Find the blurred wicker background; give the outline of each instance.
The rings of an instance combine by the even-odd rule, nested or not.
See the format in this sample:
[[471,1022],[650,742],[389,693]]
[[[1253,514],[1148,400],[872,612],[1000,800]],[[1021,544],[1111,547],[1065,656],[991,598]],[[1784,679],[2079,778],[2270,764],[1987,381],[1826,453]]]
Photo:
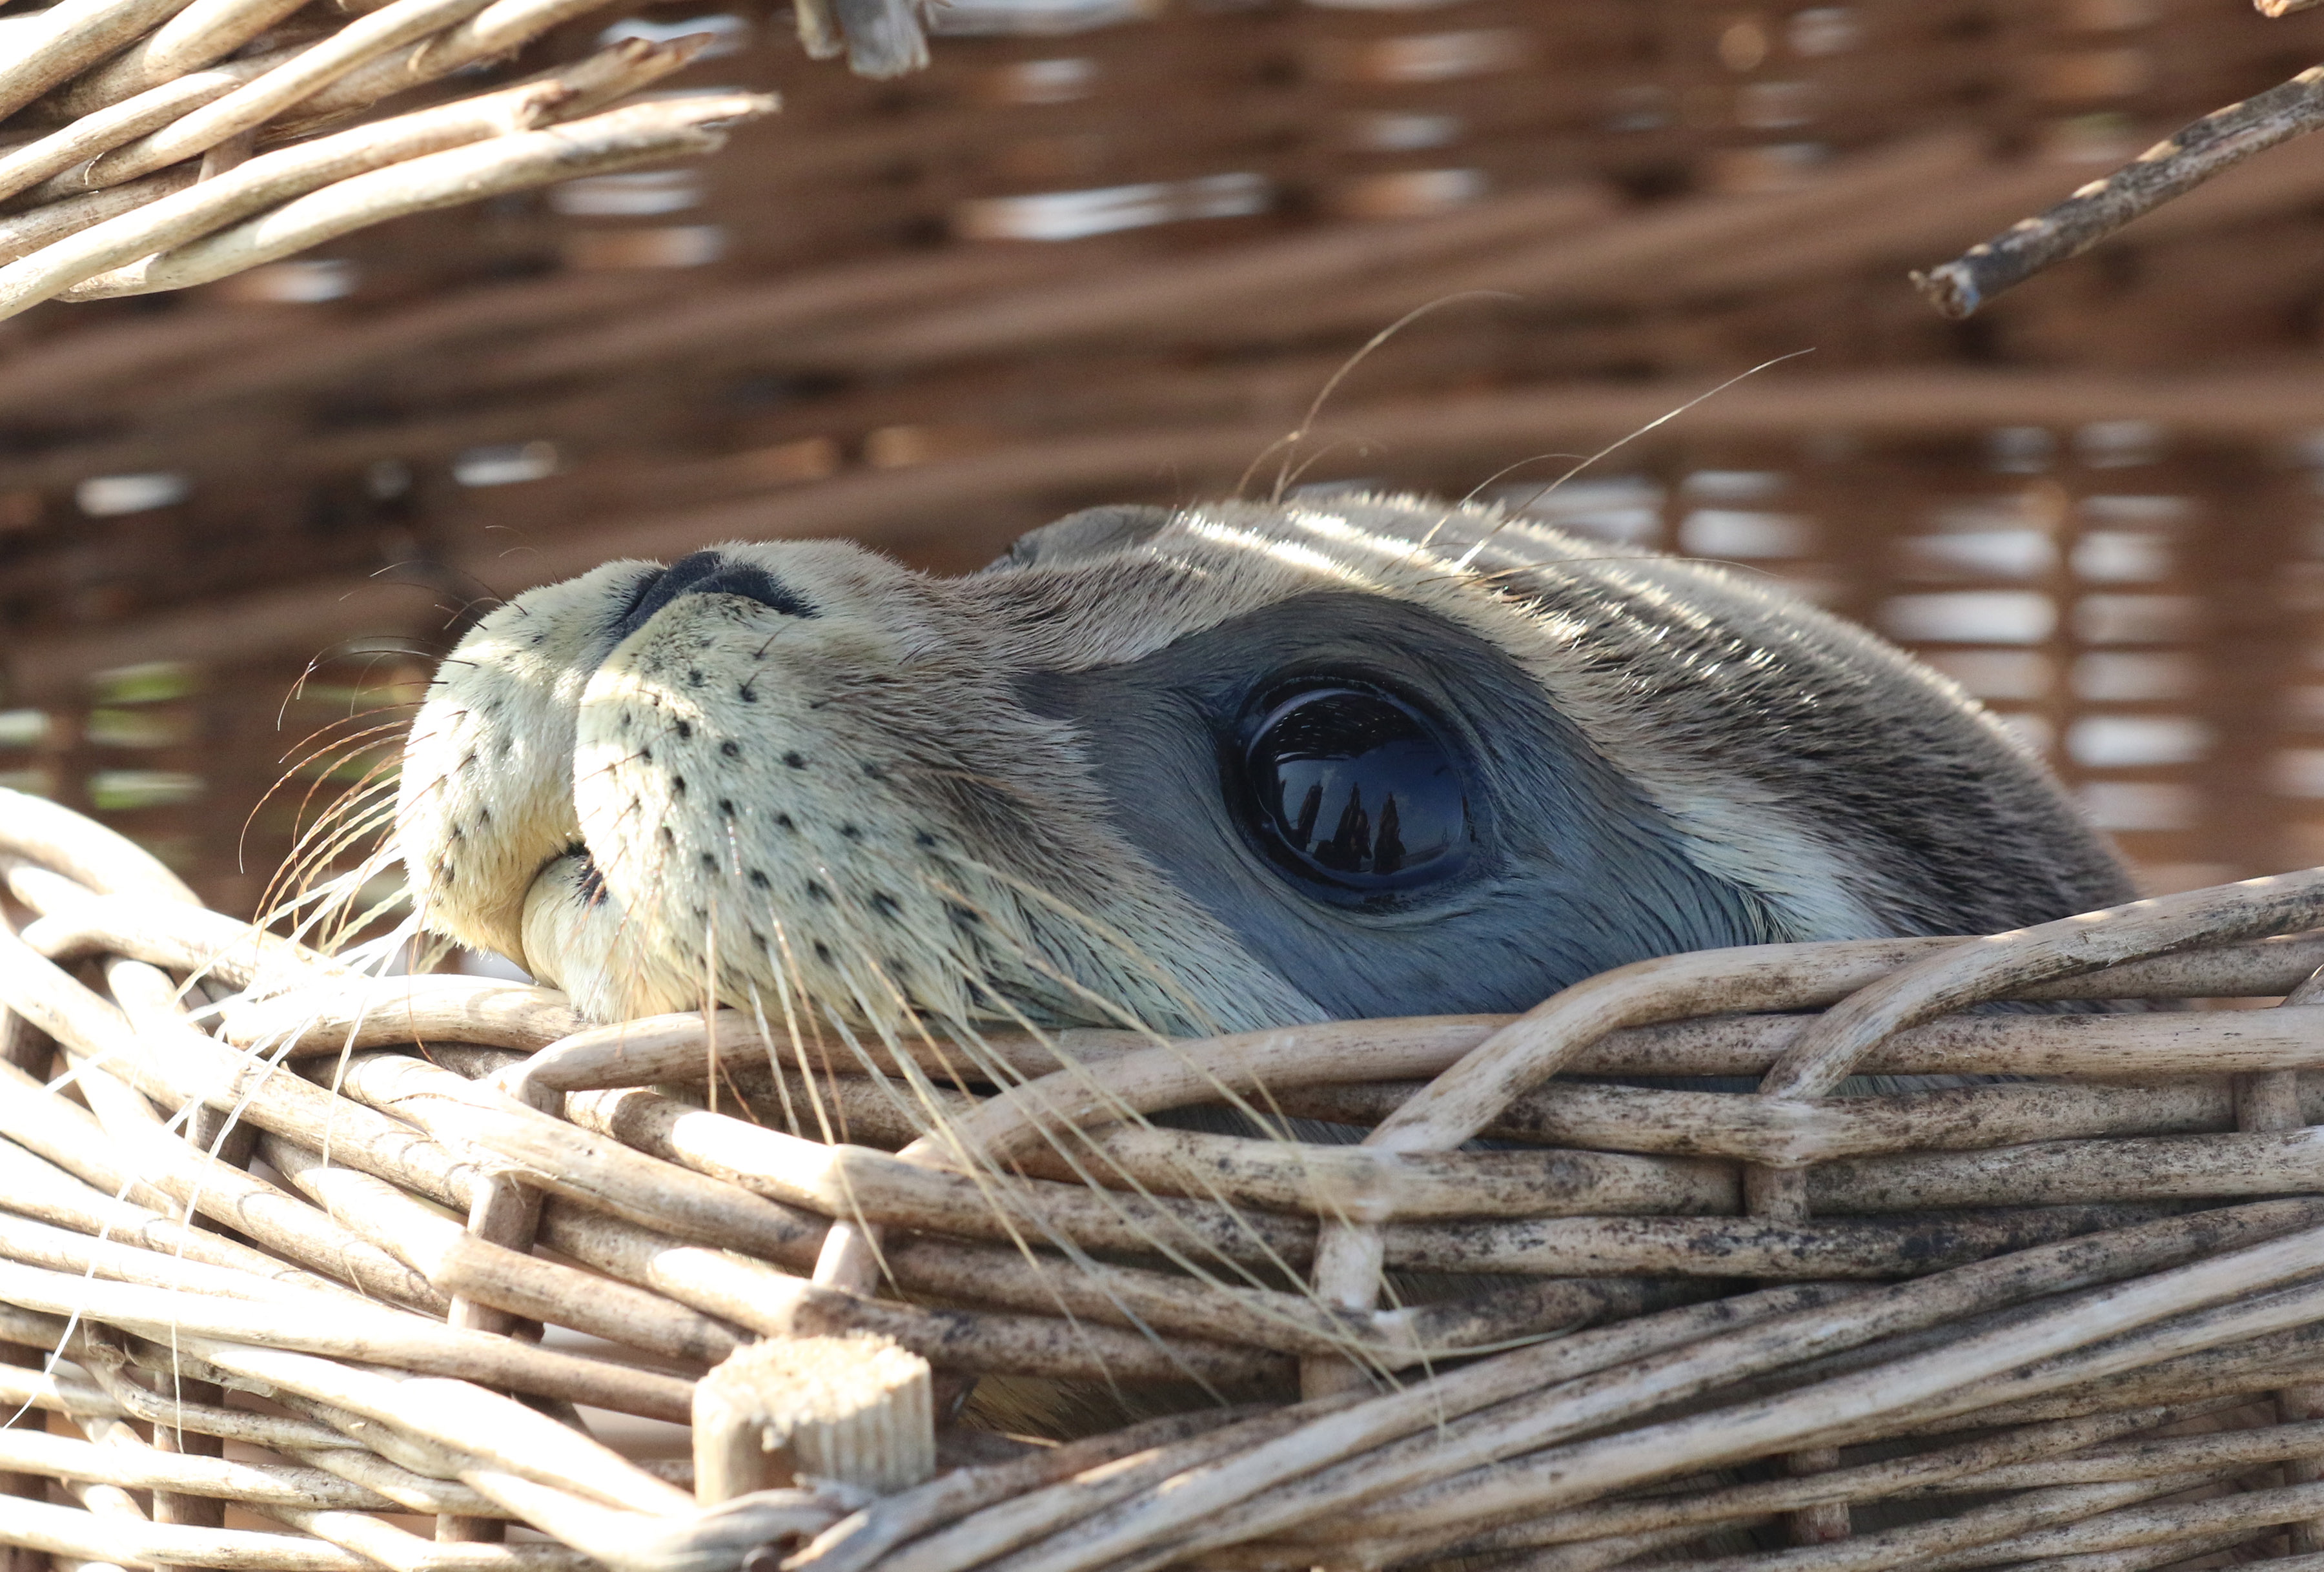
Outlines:
[[[2269,153],[1959,325],[1929,313],[1903,278],[2090,180],[2176,125],[2324,59],[2324,12],[2269,23],[2238,0],[1866,0],[1796,7],[1662,0],[960,0],[941,14],[932,69],[876,83],[807,61],[780,9],[686,0],[578,24],[505,69],[511,76],[621,35],[720,34],[674,88],[775,88],[787,107],[702,165],[606,177],[385,225],[311,255],[183,293],[41,309],[0,327],[0,782],[43,791],[136,836],[228,910],[253,906],[303,812],[378,760],[305,744],[385,720],[480,603],[620,554],[667,557],[723,537],[850,534],[934,569],[976,567],[1021,529],[1094,501],[1189,499],[1231,491],[1353,350],[1408,310],[1441,301],[1350,375],[1288,467],[1268,456],[1251,487],[1376,483],[1503,495],[1582,532],[1741,563],[1917,647],[2024,727],[2162,889],[2324,861],[2324,141]],[[1563,466],[1756,364],[1801,350],[1619,451],[1551,496],[1533,496]]]

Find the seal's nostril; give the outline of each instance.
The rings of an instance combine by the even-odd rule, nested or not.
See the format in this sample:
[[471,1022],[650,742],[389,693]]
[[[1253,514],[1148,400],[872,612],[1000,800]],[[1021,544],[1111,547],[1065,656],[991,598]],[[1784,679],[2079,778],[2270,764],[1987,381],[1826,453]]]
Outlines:
[[731,559],[715,551],[700,551],[689,555],[666,569],[643,577],[635,586],[612,632],[617,644],[679,596],[696,594],[726,594],[739,596],[788,615],[811,617],[818,615],[816,606],[755,565]]

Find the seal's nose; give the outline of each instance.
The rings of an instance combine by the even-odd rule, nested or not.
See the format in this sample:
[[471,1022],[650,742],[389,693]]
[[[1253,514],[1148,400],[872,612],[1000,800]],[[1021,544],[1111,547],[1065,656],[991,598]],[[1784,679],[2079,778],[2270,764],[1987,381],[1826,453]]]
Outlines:
[[694,552],[664,570],[645,577],[632,589],[630,601],[613,630],[613,642],[618,643],[675,599],[684,595],[724,594],[740,596],[789,616],[811,617],[818,615],[816,606],[756,565],[728,559],[714,550]]

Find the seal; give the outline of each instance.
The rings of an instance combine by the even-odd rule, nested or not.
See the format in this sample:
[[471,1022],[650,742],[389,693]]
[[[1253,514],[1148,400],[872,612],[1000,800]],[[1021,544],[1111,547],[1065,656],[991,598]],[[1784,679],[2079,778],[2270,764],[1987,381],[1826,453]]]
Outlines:
[[408,741],[395,827],[421,920],[437,934],[510,957],[604,1021],[702,1006],[799,1010],[873,1030],[1128,1024],[1178,1035],[1335,1018],[1521,1010],[1593,973],[1656,955],[1756,942],[1996,931],[2122,902],[2131,893],[2122,867],[2036,759],[1951,683],[1858,627],[1720,568],[1576,539],[1488,507],[1368,495],[1082,512],[1032,532],[982,573],[934,578],[843,542],[728,542],[668,566],[623,560],[526,594],[485,615],[443,664]]

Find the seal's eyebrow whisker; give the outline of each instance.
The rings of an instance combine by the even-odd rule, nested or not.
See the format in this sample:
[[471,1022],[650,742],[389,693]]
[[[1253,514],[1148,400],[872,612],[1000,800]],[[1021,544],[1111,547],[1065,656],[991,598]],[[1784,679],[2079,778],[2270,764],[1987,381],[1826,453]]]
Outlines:
[[[1342,440],[1326,444],[1303,460],[1299,465],[1278,479],[1274,500],[1279,502],[1283,494],[1314,467],[1333,453],[1351,445]],[[1369,450],[1359,448],[1359,453]]]
[[[1463,495],[1453,509],[1448,511],[1419,542],[1424,549],[1430,544],[1443,526],[1461,508],[1471,504],[1485,488],[1507,476],[1530,465],[1549,460],[1560,460],[1588,463],[1589,456],[1571,453],[1546,452],[1529,456],[1505,466],[1486,476]],[[1527,499],[1526,507],[1537,502],[1545,491]]]
[[1240,498],[1251,476],[1272,451],[1282,450],[1286,456],[1268,501],[1279,504],[1287,486],[1288,452],[1307,438],[1325,405],[1345,380],[1367,358],[1413,323],[1447,305],[1471,299],[1518,300],[1523,297],[1501,291],[1465,291],[1440,296],[1415,308],[1376,333],[1366,343],[1347,356],[1314,396],[1297,428],[1270,446],[1253,460],[1239,481],[1232,495]]
[[[1746,379],[1782,363],[1813,353],[1812,346],[1770,358],[1738,374],[1674,408],[1588,456],[1526,498],[1513,513],[1520,513],[1538,504],[1540,500],[1594,464]],[[1462,569],[1508,520],[1505,519],[1480,539],[1454,566]]]

